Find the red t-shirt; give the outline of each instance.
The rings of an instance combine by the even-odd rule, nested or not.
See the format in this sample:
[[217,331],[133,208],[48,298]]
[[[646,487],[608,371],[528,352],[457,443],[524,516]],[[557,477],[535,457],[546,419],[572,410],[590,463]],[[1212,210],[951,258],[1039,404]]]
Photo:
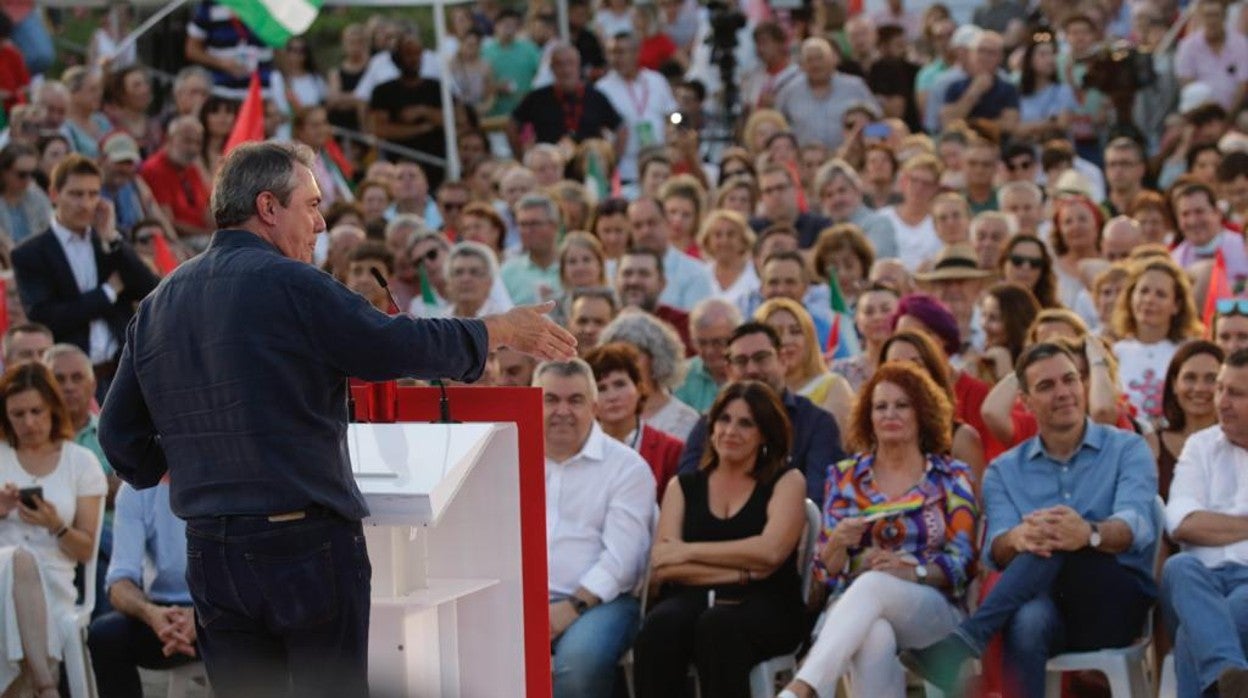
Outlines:
[[18,101],[17,92],[30,84],[31,78],[23,57],[20,51],[10,42],[2,42],[0,46],[0,89],[11,93],[10,97],[4,100],[4,109],[9,112]]
[[157,202],[172,209],[174,223],[206,228],[210,231],[214,227],[209,217],[209,186],[195,165],[179,166],[168,159],[166,150],[162,149],[142,163],[139,174],[150,188]]
[[639,48],[638,59],[639,64],[644,68],[657,71],[662,65],[676,53],[677,47],[673,41],[665,34],[657,33],[641,41]]

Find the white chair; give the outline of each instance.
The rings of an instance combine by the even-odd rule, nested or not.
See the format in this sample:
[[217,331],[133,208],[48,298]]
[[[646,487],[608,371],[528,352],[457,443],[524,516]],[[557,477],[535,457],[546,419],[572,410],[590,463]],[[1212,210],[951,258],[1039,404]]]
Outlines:
[[[1151,683],[1146,665],[1148,652],[1152,639],[1153,613],[1151,609],[1146,616],[1140,638],[1127,647],[1103,649],[1097,651],[1061,654],[1050,658],[1046,666],[1046,698],[1061,698],[1061,673],[1076,671],[1099,671],[1107,677],[1113,698],[1149,697],[1153,695]],[[1153,519],[1157,538],[1154,562],[1154,578],[1158,577],[1163,549],[1162,533],[1165,520],[1165,505],[1159,496],[1155,498]]]
[[1177,694],[1177,679],[1173,653],[1166,655],[1162,663],[1159,689],[1157,694],[1157,698],[1176,698]]
[[84,565],[83,586],[83,602],[75,606],[73,610],[57,620],[64,642],[62,649],[63,659],[70,693],[73,698],[97,698],[97,689],[86,641],[87,631],[96,602],[96,579],[99,547],[105,507],[101,501],[92,555]]
[[[807,601],[811,586],[813,573],[813,562],[817,553],[819,533],[822,527],[822,512],[820,506],[808,498],[805,502],[805,512],[807,521],[800,544],[798,558],[798,567],[801,574],[803,601]],[[796,653],[790,653],[768,659],[754,666],[749,676],[751,698],[770,698],[775,695],[775,680],[777,675],[786,672],[796,672]]]
[[166,698],[186,698],[192,681],[202,682],[208,689],[208,695],[212,694],[207,678],[205,667],[202,661],[196,661],[168,670],[168,686]]

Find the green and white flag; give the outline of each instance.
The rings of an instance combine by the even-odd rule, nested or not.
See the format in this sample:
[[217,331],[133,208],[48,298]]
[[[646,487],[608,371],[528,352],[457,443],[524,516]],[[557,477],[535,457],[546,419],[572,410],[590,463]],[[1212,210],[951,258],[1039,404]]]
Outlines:
[[219,0],[220,4],[230,7],[244,24],[264,43],[275,48],[282,48],[293,37],[302,35],[317,17],[324,0]]

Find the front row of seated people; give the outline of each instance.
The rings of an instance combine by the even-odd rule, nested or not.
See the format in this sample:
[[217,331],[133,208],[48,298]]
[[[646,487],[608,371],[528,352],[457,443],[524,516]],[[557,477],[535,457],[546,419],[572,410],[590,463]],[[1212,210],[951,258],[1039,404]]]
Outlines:
[[[1157,515],[1157,470],[1146,440],[1133,431],[1098,425],[1088,417],[1086,382],[1091,368],[1062,343],[1038,343],[1022,353],[1015,370],[1021,401],[1036,420],[1037,434],[994,460],[984,474],[977,501],[971,468],[951,456],[954,424],[949,394],[915,361],[885,362],[862,388],[847,425],[847,443],[855,454],[828,467],[814,578],[830,599],[812,633],[798,567],[806,485],[802,465],[791,462],[794,427],[773,386],[742,379],[724,386],[706,417],[707,435],[697,469],[672,478],[653,522],[655,493],[652,471],[635,451],[605,435],[592,417],[597,388],[591,368],[579,360],[539,366],[534,378],[545,399],[552,648],[555,696],[613,695],[620,658],[631,648],[637,696],[686,696],[689,668],[694,667],[703,695],[748,697],[750,668],[768,658],[795,652],[808,636],[812,642],[782,698],[833,697],[844,678],[852,696],[904,696],[907,668],[955,696],[964,688],[967,659],[980,656],[994,636],[1002,638],[1005,695],[1044,697],[1047,660],[1058,654],[1127,646],[1145,634],[1145,622],[1156,601],[1172,635],[1179,696],[1248,696],[1248,584],[1248,476],[1248,349],[1232,353],[1217,377],[1218,424],[1193,434],[1178,461],[1163,522]],[[994,573],[991,589],[968,616],[967,584],[982,572]],[[1165,532],[1184,549],[1166,561],[1159,586],[1153,565]],[[738,356],[743,332],[761,332],[756,325],[740,328],[728,342],[727,358],[748,367],[762,356]],[[644,579],[648,586],[645,613],[636,602]],[[981,523],[978,500],[983,503],[983,550],[975,550]]]

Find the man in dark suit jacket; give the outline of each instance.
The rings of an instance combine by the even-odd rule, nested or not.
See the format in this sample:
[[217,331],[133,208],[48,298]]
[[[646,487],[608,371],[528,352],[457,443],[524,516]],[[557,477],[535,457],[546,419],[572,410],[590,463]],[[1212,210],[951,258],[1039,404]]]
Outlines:
[[101,197],[102,173],[92,160],[73,154],[57,166],[52,175],[50,190],[56,212],[50,229],[24,240],[11,254],[21,300],[28,317],[51,328],[57,342],[74,343],[90,356],[97,378],[97,399],[102,402],[117,366],[126,325],[133,314],[133,306],[156,287],[158,280],[116,230],[113,206]]

